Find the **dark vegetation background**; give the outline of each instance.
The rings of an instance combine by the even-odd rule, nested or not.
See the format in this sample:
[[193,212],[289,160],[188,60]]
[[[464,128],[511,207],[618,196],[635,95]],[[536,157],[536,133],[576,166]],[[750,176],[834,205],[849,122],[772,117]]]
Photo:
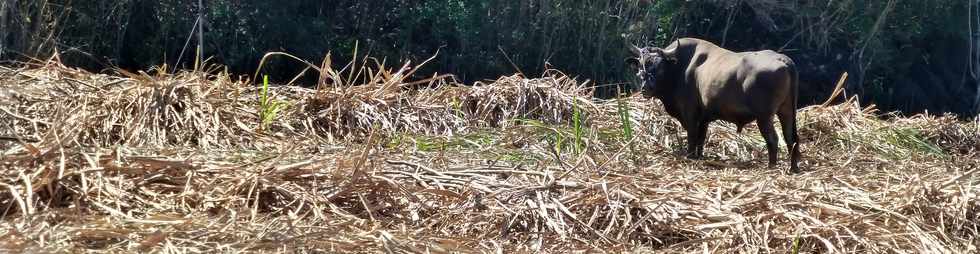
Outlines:
[[[629,34],[633,43],[663,46],[672,38],[684,36],[704,38],[736,51],[766,49],[780,50],[794,59],[801,68],[802,101],[812,103],[826,99],[842,72],[850,72],[846,90],[883,109],[915,113],[924,111],[957,113],[963,116],[975,116],[980,110],[980,18],[977,0],[540,0],[401,0],[375,1],[347,0],[301,0],[279,1],[255,0],[204,0],[204,54],[238,74],[252,74],[264,52],[283,51],[317,63],[331,50],[335,63],[351,59],[356,44],[360,53],[386,59],[390,66],[409,59],[417,64],[439,51],[438,57],[419,74],[452,73],[466,83],[521,71],[532,78],[550,67],[597,82],[600,97],[612,96],[616,85],[628,84],[631,75],[622,62],[629,54],[620,35]],[[165,63],[191,69],[197,40],[193,39],[183,57],[179,57],[201,10],[197,0],[119,0],[115,1],[29,0],[0,0],[0,59],[14,61],[50,57],[57,48],[64,63],[100,72],[114,67],[142,71]],[[289,80],[304,68],[294,61],[279,59],[270,62],[264,71],[279,80]]]

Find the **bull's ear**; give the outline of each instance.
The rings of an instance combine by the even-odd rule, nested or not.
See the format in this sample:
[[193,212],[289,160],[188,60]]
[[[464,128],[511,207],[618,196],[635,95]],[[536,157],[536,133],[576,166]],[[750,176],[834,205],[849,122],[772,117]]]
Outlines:
[[634,57],[629,57],[631,58],[627,58],[624,60],[628,67],[634,69],[640,68],[639,67],[639,59]]

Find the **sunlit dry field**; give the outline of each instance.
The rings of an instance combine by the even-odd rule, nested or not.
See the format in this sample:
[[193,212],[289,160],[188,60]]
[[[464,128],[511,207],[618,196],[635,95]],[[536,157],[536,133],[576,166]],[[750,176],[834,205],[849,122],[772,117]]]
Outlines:
[[510,76],[463,86],[446,76],[410,80],[412,65],[382,66],[373,61],[357,61],[334,70],[328,62],[318,68],[321,78],[317,87],[273,86],[265,90],[247,77],[232,77],[216,69],[173,74],[141,73],[93,74],[52,63],[40,66],[0,69],[0,212],[0,252],[143,252],[166,253],[259,252],[393,252],[402,253],[483,252],[506,253],[518,252],[819,253],[976,253],[980,244],[980,173],[980,120],[960,120],[951,116],[892,117],[852,101],[805,107],[798,113],[804,173],[790,175],[782,143],[779,168],[766,168],[764,143],[753,125],[737,134],[734,125],[717,122],[711,126],[705,160],[684,159],[685,132],[655,101],[636,96],[610,100],[592,99],[589,83],[552,70],[541,77]]

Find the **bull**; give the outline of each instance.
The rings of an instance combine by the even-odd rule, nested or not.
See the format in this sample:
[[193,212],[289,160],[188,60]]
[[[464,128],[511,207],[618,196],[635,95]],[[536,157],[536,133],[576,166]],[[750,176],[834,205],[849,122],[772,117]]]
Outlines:
[[798,163],[800,156],[796,122],[796,110],[798,99],[798,74],[794,63],[788,56],[769,50],[746,52],[733,52],[707,41],[693,38],[681,38],[664,48],[651,47],[639,48],[632,44],[628,45],[635,56],[627,59],[627,64],[638,70],[637,75],[641,81],[641,93],[646,99],[657,98],[662,102],[667,113],[680,122],[687,133],[687,157],[693,159],[702,158],[709,123],[718,120],[734,123],[740,132],[745,125],[755,121],[767,145],[769,168],[774,168],[777,162],[778,138],[773,123],[773,116],[778,117],[782,127],[782,133],[790,158],[790,172],[799,173]]

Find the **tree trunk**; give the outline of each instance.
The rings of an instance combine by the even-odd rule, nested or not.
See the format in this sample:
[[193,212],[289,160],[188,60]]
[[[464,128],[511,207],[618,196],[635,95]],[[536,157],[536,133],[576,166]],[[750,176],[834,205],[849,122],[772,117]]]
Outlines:
[[203,0],[198,0],[198,17],[199,23],[198,31],[198,46],[195,64],[195,71],[202,67],[203,62],[204,50],[204,31],[203,33],[204,26],[204,9]]
[[7,45],[7,37],[10,32],[9,28],[7,26],[7,9],[13,0],[0,0],[0,59],[4,59],[6,49]]
[[[975,60],[972,61],[973,65],[972,75],[973,81],[977,87],[975,102],[975,113],[980,114],[980,14],[980,1],[974,1],[974,11],[970,14],[971,22],[971,28],[976,30],[975,32],[971,31],[969,35],[972,39],[973,45],[970,46],[973,47],[972,53],[974,54]],[[976,23],[973,23],[972,19],[976,19]]]
[[964,74],[964,84],[967,84],[972,81],[977,88],[974,100],[974,114],[980,114],[980,17],[976,14],[980,12],[980,1],[974,0],[968,0],[968,9],[967,16],[968,20],[967,29],[967,36],[969,40],[969,44],[967,46],[969,50],[966,70]]
[[24,49],[25,53],[32,57],[36,57],[40,56],[44,37],[42,32],[47,6],[47,0],[43,1],[35,1],[36,9],[34,13],[32,13],[30,28],[24,36],[28,43]]

